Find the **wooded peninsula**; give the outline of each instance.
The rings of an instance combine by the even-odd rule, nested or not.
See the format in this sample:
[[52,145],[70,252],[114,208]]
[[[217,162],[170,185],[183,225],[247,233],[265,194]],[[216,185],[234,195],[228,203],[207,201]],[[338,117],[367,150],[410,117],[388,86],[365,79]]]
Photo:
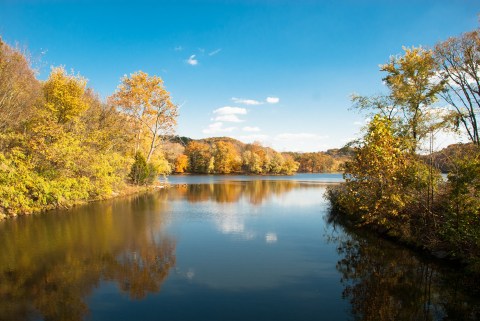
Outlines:
[[[480,29],[437,43],[433,49],[420,48],[405,48],[402,56],[392,56],[389,62],[380,66],[388,90],[388,94],[371,97],[353,96],[354,107],[368,114],[371,119],[362,138],[353,144],[354,150],[353,158],[345,164],[344,172],[345,183],[330,189],[328,195],[333,208],[332,219],[346,220],[354,225],[367,227],[400,241],[425,250],[441,258],[449,257],[463,261],[476,272],[480,272],[480,138],[477,118],[480,112]],[[469,143],[453,145],[444,153],[434,153],[433,148],[436,136],[441,130],[460,131],[469,138]],[[426,145],[428,152],[426,156],[418,155],[419,150]],[[440,167],[449,172],[447,178],[441,176]]]

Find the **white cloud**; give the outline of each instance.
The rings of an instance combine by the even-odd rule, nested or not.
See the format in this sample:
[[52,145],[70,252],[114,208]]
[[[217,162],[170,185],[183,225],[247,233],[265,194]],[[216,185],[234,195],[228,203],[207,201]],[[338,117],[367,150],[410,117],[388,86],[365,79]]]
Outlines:
[[220,48],[218,49],[217,49],[213,51],[208,54],[209,56],[213,56],[219,53],[222,49]]
[[228,115],[235,114],[243,115],[247,114],[247,110],[244,108],[238,107],[224,106],[213,111],[214,114],[224,115]]
[[271,104],[275,104],[279,102],[281,100],[277,97],[267,97],[266,100],[267,103]]
[[221,122],[217,122],[210,124],[207,128],[202,130],[202,132],[206,134],[210,134],[223,133],[235,131],[236,127],[226,127],[228,128],[223,127],[223,123]]
[[262,102],[255,100],[251,99],[247,99],[232,97],[232,101],[236,102],[234,103],[249,105],[258,105],[263,104]]
[[261,130],[259,129],[261,128],[257,127],[246,126],[242,128],[243,131],[250,132],[258,132]]
[[176,51],[182,51],[183,49],[183,47],[181,46],[177,46],[173,49]]
[[215,116],[212,120],[212,121],[219,122],[233,122],[237,123],[245,121],[238,117],[238,115],[246,115],[248,111],[244,108],[227,106],[225,106],[212,111]]
[[194,66],[198,64],[198,60],[194,57],[196,57],[196,55],[191,55],[186,61],[188,64]]
[[244,120],[237,118],[239,117],[235,114],[227,114],[223,115],[220,115],[214,118],[213,120],[219,122],[243,122]]

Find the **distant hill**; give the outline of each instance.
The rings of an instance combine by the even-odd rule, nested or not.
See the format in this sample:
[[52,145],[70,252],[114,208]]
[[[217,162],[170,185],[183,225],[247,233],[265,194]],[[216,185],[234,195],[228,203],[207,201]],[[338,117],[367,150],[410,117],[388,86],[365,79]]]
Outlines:
[[453,159],[458,159],[473,152],[477,147],[471,143],[465,144],[459,143],[450,145],[443,149],[430,155],[422,155],[421,157],[425,162],[429,163],[432,161],[434,166],[444,173],[448,173],[454,169]]

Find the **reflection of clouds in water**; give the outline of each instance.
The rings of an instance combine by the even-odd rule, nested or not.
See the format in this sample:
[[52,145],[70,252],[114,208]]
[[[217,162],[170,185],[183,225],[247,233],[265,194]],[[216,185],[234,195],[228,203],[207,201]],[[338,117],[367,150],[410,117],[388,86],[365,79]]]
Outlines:
[[175,269],[175,274],[182,278],[185,278],[189,280],[193,280],[196,274],[194,268],[190,267],[191,268],[188,268],[186,272],[183,272],[181,268],[177,267]]
[[273,232],[270,232],[265,235],[265,237],[266,243],[271,244],[276,243],[278,239],[277,236],[277,234]]
[[252,231],[246,230],[245,225],[245,213],[238,212],[238,207],[230,205],[219,205],[213,213],[214,214],[213,218],[216,226],[219,231],[223,234],[232,234],[241,236],[244,240],[251,240],[255,238],[255,233]]
[[273,203],[279,204],[279,205],[292,207],[293,206],[298,207],[302,207],[319,206],[323,205],[327,202],[326,199],[320,196],[319,192],[317,188],[311,188],[309,189],[298,189],[272,198]]
[[216,218],[216,223],[219,230],[224,234],[240,233],[244,232],[245,228],[245,225],[243,221],[240,217],[236,216],[228,215],[227,213],[227,215]]
[[190,280],[192,280],[194,278],[195,274],[195,272],[193,268],[189,268],[186,274],[186,277]]

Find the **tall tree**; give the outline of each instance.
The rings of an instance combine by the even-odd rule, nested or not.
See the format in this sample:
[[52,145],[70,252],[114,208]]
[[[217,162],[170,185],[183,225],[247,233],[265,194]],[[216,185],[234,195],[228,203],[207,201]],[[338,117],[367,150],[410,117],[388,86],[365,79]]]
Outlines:
[[149,76],[146,72],[139,71],[129,76],[123,76],[121,83],[118,87],[116,93],[109,98],[117,107],[130,117],[133,121],[136,133],[136,138],[135,151],[139,151],[142,146],[142,141],[146,140],[147,162],[151,159],[152,155],[162,142],[161,138],[173,133],[175,128],[178,111],[177,107],[171,100],[169,92],[166,91],[163,85],[163,80],[157,76]]
[[381,70],[387,73],[384,80],[390,91],[391,98],[396,107],[400,108],[403,114],[406,124],[408,132],[408,136],[412,139],[412,145],[411,150],[415,151],[419,140],[427,134],[424,128],[425,109],[437,100],[437,96],[444,88],[444,81],[437,81],[438,65],[434,58],[432,51],[421,48],[414,48],[404,48],[405,53],[404,56],[392,56],[389,63],[381,65]]
[[457,127],[461,125],[466,131],[471,141],[476,145],[480,145],[480,139],[477,116],[480,112],[480,30],[475,30],[464,34],[458,37],[451,38],[435,46],[435,56],[441,67],[440,73],[445,81],[447,90],[441,94],[442,98],[455,109],[455,122]]
[[11,47],[5,43],[0,39],[0,132],[5,132],[6,130],[16,128],[31,117],[36,100],[40,98],[41,83],[35,78],[35,73],[30,66],[28,61],[25,55],[17,49]]

